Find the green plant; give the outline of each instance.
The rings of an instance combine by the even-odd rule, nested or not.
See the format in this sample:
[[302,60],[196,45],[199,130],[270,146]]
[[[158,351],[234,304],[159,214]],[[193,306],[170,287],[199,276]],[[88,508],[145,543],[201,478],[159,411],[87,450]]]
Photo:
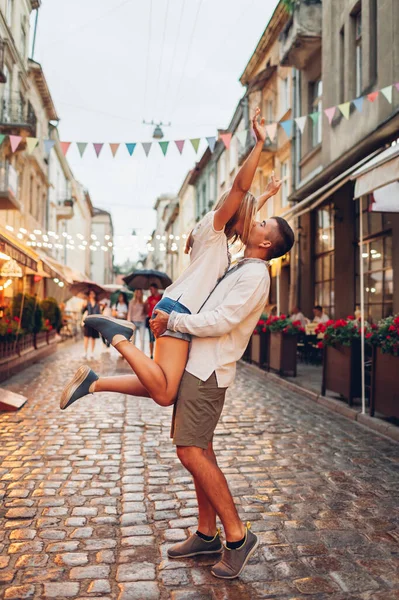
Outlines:
[[265,331],[267,330],[272,333],[281,332],[288,335],[297,335],[304,332],[304,328],[302,326],[300,321],[292,321],[290,318],[283,314],[284,315],[270,317],[265,324]]
[[46,329],[53,329],[58,331],[61,326],[62,322],[62,315],[61,310],[57,302],[54,298],[50,297],[44,299],[41,303],[41,308],[43,312],[43,317],[45,321],[45,325]]
[[[337,345],[350,346],[354,340],[360,340],[362,331],[361,326],[361,322],[353,316],[349,316],[345,319],[330,320],[325,323],[319,324],[315,331],[316,334],[323,334],[323,339],[319,344],[320,347],[325,346],[332,346]],[[370,344],[372,341],[373,333],[375,328],[367,323],[365,323],[365,338]]]
[[22,329],[29,333],[37,333],[42,329],[43,323],[43,318],[42,311],[36,297],[29,295],[24,296],[20,293],[14,297],[12,308],[12,317],[19,317],[21,313],[21,304],[23,298],[23,304],[21,326]]
[[296,0],[283,0],[283,3],[289,13],[290,13],[291,15],[294,10],[296,2]]
[[11,342],[16,340],[18,335],[18,329],[19,331],[19,337],[25,334],[24,330],[19,329],[19,320],[18,316],[13,318],[0,321],[0,341],[5,342]]
[[391,316],[383,319],[378,323],[377,338],[376,343],[381,349],[383,353],[399,356],[399,315]]

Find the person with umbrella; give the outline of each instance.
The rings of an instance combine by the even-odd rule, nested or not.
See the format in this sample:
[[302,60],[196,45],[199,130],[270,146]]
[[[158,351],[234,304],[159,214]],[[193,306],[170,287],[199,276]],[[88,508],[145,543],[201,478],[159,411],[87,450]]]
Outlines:
[[[128,311],[127,320],[133,323],[136,327],[134,334],[133,343],[137,342],[136,341],[136,337],[138,331],[140,333],[140,337],[141,351],[144,352],[145,348],[145,338],[146,322],[147,314],[146,305],[143,299],[143,289],[136,289],[134,293],[134,297],[130,302]],[[152,356],[152,350],[151,353]]]
[[[281,181],[276,181],[273,174],[265,192],[258,200],[249,192],[262,153],[266,135],[263,118],[260,125],[257,120],[260,112],[257,108],[253,121],[253,128],[257,139],[257,143],[239,171],[230,190],[223,195],[214,211],[209,212],[197,225],[191,234],[193,242],[190,253],[190,264],[179,278],[167,288],[162,299],[154,309],[170,314],[174,312],[189,314],[198,313],[219,280],[230,267],[229,241],[238,237],[246,244],[255,222],[256,213],[266,201],[280,189]],[[168,330],[156,340],[154,362],[131,343],[127,343],[133,335],[134,324],[123,323],[103,317],[88,316],[87,324],[98,329],[128,362],[135,374],[127,380],[121,377],[100,379],[94,386],[97,391],[123,391],[132,395],[149,396],[159,405],[166,406],[174,403],[187,360],[191,335]],[[65,408],[73,403],[84,390],[90,379],[97,376],[82,367],[73,380],[64,390],[61,401],[61,408]]]

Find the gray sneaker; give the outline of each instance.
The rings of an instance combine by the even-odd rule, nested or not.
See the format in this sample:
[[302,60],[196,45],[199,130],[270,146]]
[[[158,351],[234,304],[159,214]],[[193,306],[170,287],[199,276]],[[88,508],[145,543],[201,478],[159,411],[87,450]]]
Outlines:
[[199,555],[213,554],[217,553],[220,554],[223,550],[223,546],[220,539],[220,532],[218,530],[213,539],[209,541],[204,540],[195,533],[185,540],[170,547],[167,552],[169,558],[184,558]]
[[63,411],[77,400],[89,394],[89,390],[92,383],[99,379],[95,372],[91,370],[88,366],[84,365],[78,369],[73,378],[64,389],[61,396],[60,407]]
[[255,534],[250,531],[250,523],[247,523],[246,528],[246,534],[245,541],[241,547],[237,549],[231,550],[225,547],[221,561],[214,565],[211,570],[212,574],[216,577],[224,579],[232,579],[236,578],[241,574],[253,553],[254,553],[259,544],[259,540]]

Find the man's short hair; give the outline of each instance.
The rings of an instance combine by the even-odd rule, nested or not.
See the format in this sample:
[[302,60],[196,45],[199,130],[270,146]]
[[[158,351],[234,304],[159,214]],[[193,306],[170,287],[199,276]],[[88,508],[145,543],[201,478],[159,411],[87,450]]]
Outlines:
[[290,251],[294,243],[295,238],[293,230],[285,219],[277,216],[278,217],[271,217],[276,221],[278,232],[277,237],[270,250],[268,257],[268,259],[272,259],[277,258],[283,256]]
[[314,310],[318,310],[318,311],[322,312],[323,308],[322,310],[322,306],[318,305],[316,305],[315,307],[314,305]]
[[160,287],[155,283],[151,283],[149,287],[152,288],[152,287],[157,289]]

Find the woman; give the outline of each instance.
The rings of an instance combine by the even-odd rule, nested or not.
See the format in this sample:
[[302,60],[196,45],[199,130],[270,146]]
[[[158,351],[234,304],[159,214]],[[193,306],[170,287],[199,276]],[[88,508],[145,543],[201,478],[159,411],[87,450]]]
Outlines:
[[126,293],[120,291],[117,302],[112,308],[112,316],[118,319],[127,320],[128,310],[128,301]]
[[[95,344],[95,340],[99,338],[100,336],[99,332],[95,329],[85,324],[84,325],[84,358],[87,359],[88,355],[89,340],[91,339],[91,354],[89,357],[91,360],[93,357]],[[97,315],[101,315],[101,310],[99,305],[97,299],[95,291],[90,290],[87,304],[82,308],[82,313],[88,316]]]
[[136,342],[136,338],[138,330],[140,334],[140,343],[141,351],[144,352],[145,346],[146,315],[145,304],[143,298],[143,291],[140,289],[136,289],[134,293],[134,297],[130,302],[128,311],[127,320],[131,322],[135,325],[135,328],[133,340],[133,344],[137,343]]
[[[249,191],[256,172],[266,137],[263,118],[258,125],[259,108],[257,109],[252,122],[256,140],[256,145],[240,169],[230,190],[222,197],[215,210],[208,213],[197,225],[190,236],[191,241],[190,264],[180,277],[166,290],[156,309],[169,314],[173,311],[189,314],[197,313],[229,266],[230,262],[228,242],[239,234],[241,241],[245,244],[255,220],[256,213],[267,200],[279,190],[281,183],[272,178],[265,193],[257,200]],[[160,406],[168,406],[174,403],[187,360],[190,340],[190,335],[168,331],[156,340],[154,362],[128,341],[132,333],[125,327],[103,318],[87,317],[103,334],[107,335],[112,344],[127,361],[136,375],[129,376],[100,378],[87,367],[81,367],[63,392],[60,405],[63,410],[88,393],[104,391],[113,391],[141,397],[150,397]],[[125,333],[113,335],[115,328]]]

